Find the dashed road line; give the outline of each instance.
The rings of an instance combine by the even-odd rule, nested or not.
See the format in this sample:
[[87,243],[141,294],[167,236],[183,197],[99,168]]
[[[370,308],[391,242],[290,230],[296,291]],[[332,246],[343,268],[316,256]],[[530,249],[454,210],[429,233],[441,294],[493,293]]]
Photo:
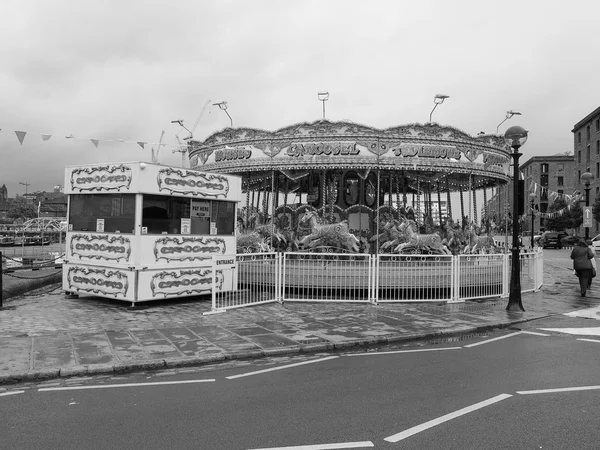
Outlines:
[[60,391],[75,390],[98,389],[120,388],[127,387],[141,387],[154,386],[167,385],[188,384],[197,383],[214,382],[216,379],[204,379],[200,380],[186,380],[176,381],[156,382],[136,383],[114,384],[101,385],[81,386],[56,387],[44,388],[39,388],[37,392]]
[[536,390],[518,391],[515,393],[523,395],[540,394],[564,392],[582,391],[591,390],[600,390],[600,386],[583,386],[581,387],[570,387],[564,388],[548,389]]
[[596,343],[600,343],[600,340],[593,339],[581,338],[576,339],[579,341],[593,342]]
[[340,356],[330,356],[328,357],[306,361],[277,367],[251,372],[225,377],[228,379],[234,379],[249,376],[280,370],[289,368],[313,363],[322,362],[327,360],[336,359]]
[[386,441],[394,443],[438,425],[466,414],[480,409],[511,397],[511,394],[501,394],[491,398],[440,417],[429,421],[383,439]]
[[0,393],[0,396],[8,396],[12,395],[21,394],[25,392],[26,391],[20,390],[18,391],[11,391],[3,393]]
[[539,336],[550,336],[549,334],[545,333],[536,332],[528,331],[521,331],[521,333],[526,334],[534,335]]
[[448,347],[444,348],[419,349],[409,350],[390,351],[380,352],[376,352],[356,353],[352,353],[346,354],[343,356],[366,356],[385,355],[401,353],[429,352],[435,351],[454,350],[461,350],[463,347]]
[[322,444],[308,445],[294,446],[278,447],[264,448],[250,449],[253,450],[322,450],[341,449],[364,448],[371,448],[375,445],[370,441],[364,441],[362,442],[334,443],[330,444]]
[[518,335],[523,333],[520,331],[518,332],[512,333],[483,341],[478,342],[471,344],[469,344],[464,346],[465,348],[469,348],[485,344],[499,340]]

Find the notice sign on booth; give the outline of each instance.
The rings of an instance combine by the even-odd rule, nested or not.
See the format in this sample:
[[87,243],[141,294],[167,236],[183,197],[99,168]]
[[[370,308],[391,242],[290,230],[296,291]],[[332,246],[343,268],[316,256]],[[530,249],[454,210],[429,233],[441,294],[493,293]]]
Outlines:
[[96,232],[104,232],[104,228],[105,222],[104,224],[104,219],[97,219],[96,222]]
[[194,201],[193,199],[191,209],[191,217],[206,218],[210,218],[210,202],[202,201]]
[[185,234],[187,235],[191,234],[191,219],[189,218],[181,218],[181,234]]
[[583,207],[583,227],[591,228],[593,225],[592,221],[593,223],[592,207],[590,206],[587,206]]

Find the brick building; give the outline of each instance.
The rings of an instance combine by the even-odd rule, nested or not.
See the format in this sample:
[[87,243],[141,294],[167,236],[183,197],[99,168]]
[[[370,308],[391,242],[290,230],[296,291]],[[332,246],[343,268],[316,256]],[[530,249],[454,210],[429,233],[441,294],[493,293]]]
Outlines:
[[[572,132],[574,139],[574,153],[575,159],[574,172],[575,182],[578,190],[585,195],[585,185],[581,181],[581,174],[588,172],[593,173],[594,179],[590,184],[590,205],[593,205],[596,197],[600,194],[600,106],[573,126]],[[591,230],[599,231],[599,224],[594,219],[594,225]]]

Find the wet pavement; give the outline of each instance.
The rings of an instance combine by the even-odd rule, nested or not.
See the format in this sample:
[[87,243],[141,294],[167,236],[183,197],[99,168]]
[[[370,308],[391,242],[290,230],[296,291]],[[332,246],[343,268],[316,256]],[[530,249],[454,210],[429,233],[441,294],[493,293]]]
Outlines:
[[509,312],[505,310],[507,299],[494,298],[455,304],[430,303],[390,304],[308,303],[275,303],[230,310],[222,314],[203,315],[212,308],[208,299],[185,299],[151,303],[142,308],[130,308],[129,304],[92,297],[66,298],[59,284],[52,284],[6,300],[0,312],[0,384],[88,375],[202,366],[220,361],[333,351],[359,346],[377,345],[464,334],[499,328],[567,312],[600,305],[600,284],[584,298],[579,296],[576,279],[571,272],[564,269],[564,261],[546,260],[544,286],[540,292],[522,294],[526,312]]

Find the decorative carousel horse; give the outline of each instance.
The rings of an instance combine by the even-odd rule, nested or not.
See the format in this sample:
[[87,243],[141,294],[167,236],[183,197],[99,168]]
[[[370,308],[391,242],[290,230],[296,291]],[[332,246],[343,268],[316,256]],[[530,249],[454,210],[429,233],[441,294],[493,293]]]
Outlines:
[[483,253],[493,253],[497,252],[497,247],[492,236],[490,235],[481,235],[477,234],[477,227],[471,223],[466,229],[466,236],[467,244],[462,253],[468,254]]
[[451,254],[451,253],[446,246],[442,244],[442,240],[439,234],[435,233],[431,234],[418,234],[416,231],[416,225],[413,221],[405,220],[399,225],[399,230],[403,233],[406,239],[406,242],[398,245],[393,251],[400,253],[409,248],[418,253],[420,251],[426,251],[438,254]]
[[300,218],[300,225],[305,226],[308,224],[310,227],[310,234],[302,238],[300,242],[302,246],[310,248],[323,247],[330,247],[339,248],[351,252],[357,253],[359,250],[359,241],[354,235],[349,232],[348,224],[346,220],[337,223],[327,224],[321,224],[317,212],[311,211],[307,211]]
[[257,210],[252,208],[249,212],[247,221],[245,219],[246,215],[245,211],[242,211],[240,224],[239,225],[240,233],[237,238],[237,250],[244,253],[273,251],[286,245],[286,239],[277,226],[277,221],[271,221],[264,223],[264,215]]

